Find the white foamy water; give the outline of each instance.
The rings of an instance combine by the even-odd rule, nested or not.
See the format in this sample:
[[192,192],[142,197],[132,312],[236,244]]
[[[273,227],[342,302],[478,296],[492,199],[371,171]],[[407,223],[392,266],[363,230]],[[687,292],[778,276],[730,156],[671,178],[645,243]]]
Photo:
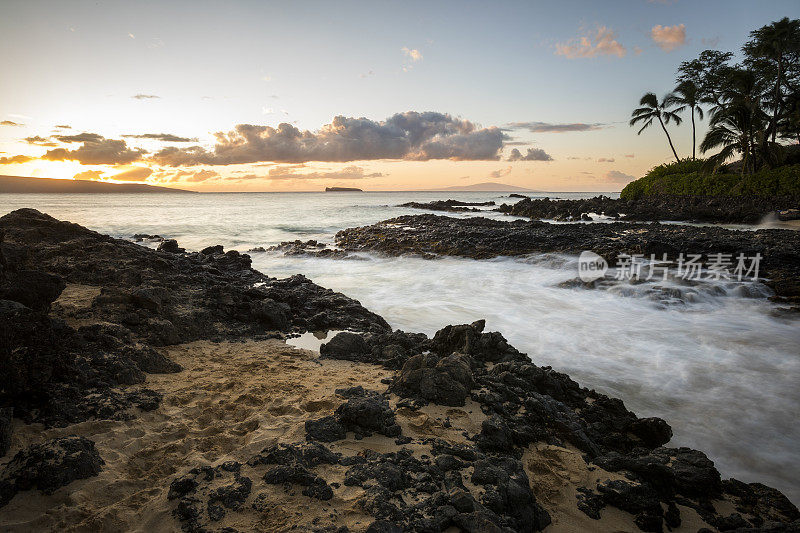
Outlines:
[[[530,356],[533,362],[566,372],[582,385],[619,397],[639,416],[662,416],[672,425],[675,435],[671,444],[692,446],[708,453],[724,476],[765,483],[783,489],[795,502],[800,500],[800,428],[795,421],[800,404],[800,320],[779,314],[765,298],[747,297],[763,294],[763,285],[715,283],[686,288],[672,283],[663,284],[675,298],[664,304],[654,283],[601,290],[559,289],[556,285],[577,275],[576,258],[553,256],[477,261],[452,258],[433,260],[364,256],[363,260],[334,260],[253,253],[254,267],[277,278],[301,272],[316,282],[349,295],[384,317],[393,327],[431,334],[444,325],[487,319],[487,329],[501,331],[513,345]],[[271,194],[161,195],[0,195],[0,215],[20,207],[34,207],[62,219],[73,221],[115,236],[149,233],[178,239],[181,245],[193,250],[216,243],[243,251],[293,239],[332,241],[335,231],[421,210],[391,207],[402,202],[454,198],[473,201],[510,201],[496,193],[277,193]]]

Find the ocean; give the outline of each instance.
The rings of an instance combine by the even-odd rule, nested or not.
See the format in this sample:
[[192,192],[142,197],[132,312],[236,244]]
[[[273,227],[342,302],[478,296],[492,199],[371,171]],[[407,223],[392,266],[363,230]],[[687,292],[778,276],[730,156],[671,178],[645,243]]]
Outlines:
[[[487,329],[499,331],[538,365],[549,365],[571,376],[582,385],[623,399],[627,407],[641,416],[661,416],[673,426],[672,446],[691,446],[708,453],[724,476],[768,484],[784,491],[795,502],[800,501],[800,427],[793,416],[800,408],[800,320],[777,313],[775,306],[762,297],[766,289],[759,283],[707,282],[688,297],[670,304],[651,298],[655,282],[608,291],[558,288],[556,284],[577,277],[577,257],[550,254],[488,260],[392,258],[363,254],[356,260],[290,257],[256,251],[252,255],[254,268],[276,278],[301,273],[319,284],[347,294],[384,317],[394,328],[431,334],[445,325],[487,319]],[[506,193],[469,192],[338,193],[100,194],[0,194],[0,215],[24,206],[124,239],[141,232],[177,239],[180,245],[194,251],[215,243],[243,252],[289,240],[316,240],[331,244],[338,229],[371,224],[391,217],[423,211],[395,206],[410,201],[424,202],[449,198],[468,201],[514,202]],[[598,193],[537,193],[530,195],[581,199]],[[511,218],[488,210],[480,215],[506,220]],[[447,216],[476,216],[469,212]]]

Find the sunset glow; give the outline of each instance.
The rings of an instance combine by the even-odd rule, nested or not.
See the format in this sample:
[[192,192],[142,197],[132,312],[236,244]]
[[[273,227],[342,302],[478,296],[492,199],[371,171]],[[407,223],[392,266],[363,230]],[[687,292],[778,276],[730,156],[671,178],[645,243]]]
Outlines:
[[[489,6],[465,12],[446,2],[419,10],[387,4],[368,10],[316,3],[306,7],[253,3],[246,9],[202,9],[202,15],[173,2],[156,16],[156,7],[113,2],[97,7],[90,2],[48,5],[38,2],[11,2],[17,15],[0,20],[0,36],[13,81],[0,87],[0,173],[10,175],[109,180],[122,174],[124,180],[209,191],[242,191],[318,190],[327,186],[356,186],[369,190],[413,190],[494,181],[540,190],[616,191],[654,166],[671,158],[657,134],[637,136],[625,123],[632,102],[651,87],[670,87],[676,66],[705,48],[738,48],[752,26],[764,23],[790,8],[792,2],[771,2],[761,8],[755,21],[747,2],[694,4],[643,2],[615,10],[580,2],[564,5],[555,19],[550,7],[520,4],[499,13]],[[438,116],[403,125],[391,118],[413,112]],[[505,36],[492,42],[464,35],[463,27]],[[690,135],[685,128],[674,132],[680,153],[690,152]],[[233,134],[242,124],[275,129]],[[165,25],[171,15],[185,20],[174,28]],[[427,136],[400,147],[424,130]],[[301,136],[294,146],[285,144],[291,136]],[[361,32],[341,30],[356,24]],[[380,20],[396,20],[387,28]]]

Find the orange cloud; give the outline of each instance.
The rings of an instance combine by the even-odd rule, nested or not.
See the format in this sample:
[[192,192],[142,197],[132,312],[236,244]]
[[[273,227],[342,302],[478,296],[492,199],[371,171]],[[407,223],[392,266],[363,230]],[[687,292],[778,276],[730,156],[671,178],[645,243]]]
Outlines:
[[611,170],[602,175],[602,180],[606,182],[611,183],[626,184],[636,179],[636,177],[632,175],[626,174],[620,171],[615,170]]
[[79,180],[99,180],[101,175],[103,174],[103,171],[93,170],[88,170],[75,174],[72,179]]
[[145,167],[135,167],[135,168],[113,175],[108,179],[122,181],[144,181],[153,173],[152,169]]
[[97,134],[81,134],[77,136],[57,136],[56,138],[63,142],[83,142],[82,146],[75,150],[68,150],[64,148],[57,148],[46,152],[40,159],[52,161],[74,160],[86,165],[113,164],[126,164],[139,160],[146,151],[141,149],[130,149],[124,140],[107,139]]
[[421,53],[418,49],[410,49],[407,47],[403,47],[401,50],[407,58],[414,62],[420,61],[423,57]]
[[15,155],[17,156],[5,157],[0,157],[0,165],[16,164],[20,164],[28,162],[36,158],[32,157],[23,155]]
[[664,51],[669,52],[685,44],[686,44],[686,33],[684,24],[668,26],[657,25],[652,28],[651,37],[656,44]]
[[556,44],[556,55],[563,55],[569,59],[582,58],[590,58],[603,55],[610,55],[620,57],[624,57],[627,52],[626,48],[616,40],[616,32],[605,26],[597,28],[596,32],[582,36],[578,39],[573,39],[565,43]]

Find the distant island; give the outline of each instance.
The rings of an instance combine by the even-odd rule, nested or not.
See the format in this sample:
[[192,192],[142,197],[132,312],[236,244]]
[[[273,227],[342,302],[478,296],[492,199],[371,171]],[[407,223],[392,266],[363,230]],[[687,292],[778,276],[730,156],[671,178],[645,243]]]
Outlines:
[[148,185],[137,183],[114,183],[84,180],[37,178],[31,177],[9,176],[0,176],[0,193],[171,193],[175,192],[184,193],[190,193],[194,191]]
[[363,190],[359,188],[343,187],[326,187],[325,191],[328,192],[363,192]]
[[508,192],[512,191],[529,192],[541,192],[533,190],[511,185],[495,182],[483,182],[475,184],[462,186],[453,186],[441,188],[429,189],[433,191],[469,191],[492,192]]

